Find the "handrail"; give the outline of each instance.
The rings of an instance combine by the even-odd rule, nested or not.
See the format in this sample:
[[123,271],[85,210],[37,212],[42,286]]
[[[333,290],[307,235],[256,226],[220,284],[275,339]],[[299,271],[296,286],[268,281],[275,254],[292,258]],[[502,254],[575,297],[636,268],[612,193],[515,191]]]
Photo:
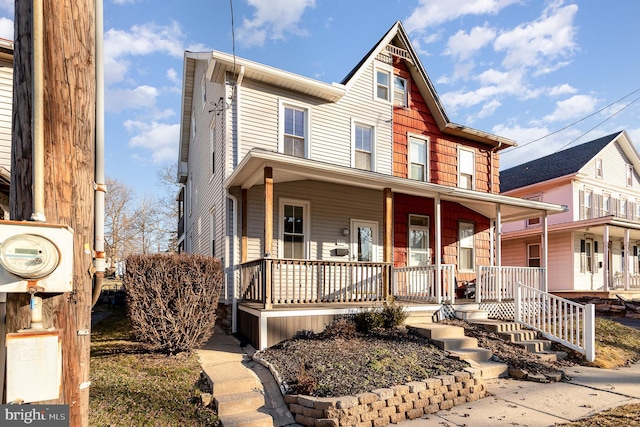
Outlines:
[[526,326],[539,332],[548,339],[559,342],[568,347],[585,355],[587,361],[591,362],[595,360],[595,306],[591,304],[582,305],[523,284],[517,281],[515,287],[515,322]]
[[441,264],[441,273],[442,286],[435,286],[436,278],[435,272],[436,266],[434,265],[405,267],[395,267],[393,270],[393,279],[392,292],[395,298],[401,300],[421,301],[439,303],[446,301],[452,304],[455,302],[455,265],[451,264]]
[[476,280],[476,302],[479,303],[486,300],[496,301],[511,300],[515,299],[515,286],[516,282],[524,282],[531,285],[536,289],[545,290],[545,268],[535,267],[490,266],[478,266]]

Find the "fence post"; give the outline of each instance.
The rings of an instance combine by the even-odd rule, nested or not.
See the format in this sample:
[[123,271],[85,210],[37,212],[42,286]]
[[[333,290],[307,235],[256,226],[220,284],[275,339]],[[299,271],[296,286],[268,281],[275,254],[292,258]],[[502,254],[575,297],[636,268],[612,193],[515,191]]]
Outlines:
[[272,309],[272,263],[270,259],[266,259],[262,262],[264,262],[264,267],[263,274],[264,279],[263,281],[264,285],[263,294],[264,298],[263,303],[265,309]]
[[522,303],[521,299],[522,293],[522,289],[519,282],[515,282],[515,290],[514,309],[515,313],[514,314],[514,321],[517,323],[521,323],[522,319],[521,313]]
[[585,355],[587,362],[593,362],[596,356],[595,353],[595,304],[586,304],[585,309],[585,330],[584,335]]
[[476,275],[475,296],[476,303],[480,303],[481,301],[482,276],[482,266],[477,266]]

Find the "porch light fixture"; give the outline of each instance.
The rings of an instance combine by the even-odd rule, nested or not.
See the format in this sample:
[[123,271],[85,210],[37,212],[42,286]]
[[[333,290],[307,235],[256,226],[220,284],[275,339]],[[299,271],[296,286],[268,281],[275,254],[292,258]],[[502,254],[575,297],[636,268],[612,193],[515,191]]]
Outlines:
[[342,234],[343,235],[345,235],[346,236],[350,234],[350,232],[349,228],[344,228],[341,230]]

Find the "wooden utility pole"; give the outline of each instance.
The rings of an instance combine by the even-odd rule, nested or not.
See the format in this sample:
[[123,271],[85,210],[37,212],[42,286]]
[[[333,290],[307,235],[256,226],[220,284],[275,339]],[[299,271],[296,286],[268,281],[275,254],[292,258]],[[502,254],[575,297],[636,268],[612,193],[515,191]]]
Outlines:
[[[29,220],[33,210],[34,202],[32,194],[32,104],[33,88],[32,53],[44,55],[44,194],[44,212],[47,223],[67,225],[74,229],[73,278],[73,291],[62,294],[43,294],[43,322],[45,328],[53,327],[62,330],[62,393],[58,401],[46,402],[70,405],[70,426],[88,426],[90,325],[91,315],[91,276],[93,236],[94,198],[93,188],[95,164],[95,96],[96,92],[95,53],[95,0],[65,0],[43,1],[44,39],[43,52],[32,52],[32,0],[15,0],[15,34],[12,157],[10,208],[11,220]],[[7,333],[29,326],[28,294],[9,294],[7,301]]]

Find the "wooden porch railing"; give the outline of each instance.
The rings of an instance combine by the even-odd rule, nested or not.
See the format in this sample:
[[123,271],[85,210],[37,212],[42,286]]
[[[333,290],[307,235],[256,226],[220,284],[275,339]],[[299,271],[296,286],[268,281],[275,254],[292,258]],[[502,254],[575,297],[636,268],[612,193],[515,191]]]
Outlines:
[[478,266],[476,280],[476,302],[481,302],[487,300],[496,301],[513,300],[515,297],[516,282],[525,283],[535,289],[542,290],[547,290],[544,282],[545,274],[545,269],[534,267]]
[[587,361],[595,361],[595,308],[593,304],[582,305],[516,282],[515,289],[515,321],[540,332],[547,338],[561,343],[585,355]]
[[[621,289],[626,289],[625,278],[625,273],[621,273],[613,275],[611,286],[611,289],[615,290],[616,289],[620,290]],[[629,277],[629,289],[640,289],[640,274],[631,274]]]
[[271,259],[267,258],[245,263],[241,267],[241,297],[244,301],[264,303],[265,308],[269,308],[274,304],[302,304],[348,302],[381,301],[385,295],[384,286],[390,283],[391,275],[391,263],[329,261],[286,259]]
[[441,264],[441,286],[436,286],[436,265],[412,267],[396,267],[393,271],[393,282],[392,293],[396,299],[401,300],[439,303],[443,301],[447,301],[453,304],[455,300],[455,280],[454,276],[455,266],[450,264]]

